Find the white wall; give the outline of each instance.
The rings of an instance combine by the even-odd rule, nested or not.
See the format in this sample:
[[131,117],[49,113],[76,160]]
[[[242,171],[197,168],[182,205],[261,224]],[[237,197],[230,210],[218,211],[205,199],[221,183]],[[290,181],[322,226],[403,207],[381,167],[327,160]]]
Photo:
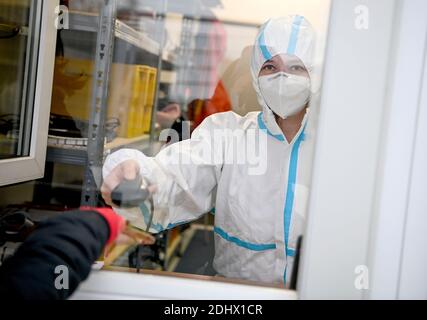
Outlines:
[[258,0],[222,0],[223,8],[214,10],[220,19],[238,21],[246,23],[254,23],[261,24],[269,18],[278,17],[288,14],[304,14],[316,27],[321,28],[324,26],[329,14],[329,0],[263,0],[262,2]]
[[[222,0],[223,8],[215,10],[217,17],[221,20],[255,24],[261,25],[271,18],[280,17],[292,14],[297,14],[305,16],[311,22],[317,33],[316,63],[320,66],[323,62],[323,54],[326,43],[328,20],[329,22],[330,0],[254,0]],[[257,31],[246,27],[245,34],[236,34],[236,28],[231,27],[227,27],[228,40],[227,52],[224,61],[231,61],[238,58],[244,47],[253,44]]]

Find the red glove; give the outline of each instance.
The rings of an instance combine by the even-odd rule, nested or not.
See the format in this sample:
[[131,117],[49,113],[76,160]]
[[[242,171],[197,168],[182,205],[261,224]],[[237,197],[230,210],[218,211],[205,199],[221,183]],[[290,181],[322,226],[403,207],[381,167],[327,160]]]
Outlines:
[[124,218],[117,214],[110,208],[104,207],[106,208],[86,207],[82,206],[79,210],[86,211],[93,211],[97,212],[106,220],[109,227],[110,232],[108,240],[106,246],[114,242],[122,231],[126,228],[126,222]]

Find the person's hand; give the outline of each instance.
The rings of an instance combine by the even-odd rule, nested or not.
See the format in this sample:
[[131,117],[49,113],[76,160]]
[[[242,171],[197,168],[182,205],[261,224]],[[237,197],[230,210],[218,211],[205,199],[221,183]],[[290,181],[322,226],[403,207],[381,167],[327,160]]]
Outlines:
[[181,110],[179,104],[175,103],[171,103],[164,108],[160,111],[157,112],[157,118],[156,116],[157,121],[162,129],[166,129],[170,128],[173,124],[181,115]]
[[110,208],[103,208],[87,207],[83,206],[79,208],[82,211],[94,211],[104,218],[108,225],[109,231],[109,237],[105,245],[104,252],[104,257],[107,257],[108,255],[115,246],[116,245],[131,245],[135,244],[146,245],[151,245],[155,243],[155,238],[150,234],[141,230],[137,229],[133,227],[121,216],[117,214]]
[[116,206],[112,203],[111,196],[111,192],[124,180],[134,180],[140,173],[140,168],[138,162],[134,160],[126,160],[115,167],[107,177],[105,178],[101,187],[101,193],[103,198],[107,205],[114,207]]
[[155,240],[154,236],[147,232],[141,230],[134,227],[128,222],[123,230],[116,240],[117,245],[118,244],[137,244],[150,245],[154,244]]
[[134,244],[143,245],[153,245],[155,242],[155,237],[150,234],[141,230],[137,230],[128,223],[121,231],[116,239],[111,243],[106,245],[104,249],[104,258],[107,258],[116,245],[136,245]]

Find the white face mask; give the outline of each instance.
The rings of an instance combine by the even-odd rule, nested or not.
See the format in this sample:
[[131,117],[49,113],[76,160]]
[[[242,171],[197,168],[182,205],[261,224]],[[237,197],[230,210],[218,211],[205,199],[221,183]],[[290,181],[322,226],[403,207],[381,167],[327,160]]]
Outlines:
[[311,83],[310,79],[307,77],[289,74],[282,72],[281,72],[265,76],[260,76],[258,80],[259,82],[259,87],[263,98],[268,107],[276,114],[282,118],[285,119],[298,113],[304,108],[309,100]]

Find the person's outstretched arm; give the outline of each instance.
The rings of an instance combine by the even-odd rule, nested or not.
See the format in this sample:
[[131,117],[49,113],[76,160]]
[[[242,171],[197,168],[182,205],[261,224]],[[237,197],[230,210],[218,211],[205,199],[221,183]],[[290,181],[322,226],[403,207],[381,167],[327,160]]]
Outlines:
[[[221,176],[226,154],[233,151],[234,134],[242,132],[242,117],[230,112],[210,115],[193,132],[191,138],[168,146],[162,150],[154,157],[149,157],[137,149],[122,149],[113,153],[107,157],[103,167],[103,183],[101,190],[103,197],[107,204],[112,205],[111,193],[124,179],[133,180],[139,175],[156,189],[153,195],[155,214],[152,220],[150,232],[160,232],[180,224],[195,220],[211,210],[215,205],[217,186]],[[134,217],[138,218],[142,215],[136,209],[113,208],[119,213],[123,215],[130,221],[145,229],[149,220],[144,213],[144,221],[133,221]]]
[[[97,211],[70,211],[42,222],[39,226],[18,249],[15,254],[4,262],[0,269],[0,298],[7,299],[66,299],[73,293],[80,283],[88,277],[93,262],[100,256],[105,245],[115,240],[124,225],[124,220],[109,209],[101,209]],[[68,277],[68,289],[61,288],[66,282],[59,278],[55,286],[55,280],[59,277]],[[65,266],[67,273],[60,267],[55,271],[58,266]]]

